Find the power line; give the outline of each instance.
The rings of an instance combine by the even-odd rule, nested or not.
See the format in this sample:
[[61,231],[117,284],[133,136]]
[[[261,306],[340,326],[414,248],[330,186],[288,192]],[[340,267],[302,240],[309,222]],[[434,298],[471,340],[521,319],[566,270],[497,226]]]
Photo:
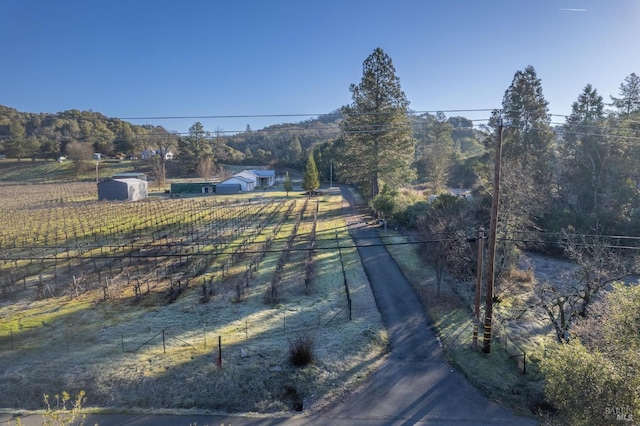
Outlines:
[[[68,255],[64,254],[51,256],[5,256],[4,261],[55,261],[66,262],[70,260],[115,259],[124,259],[128,258],[135,259],[166,258],[204,257],[210,256],[227,255],[273,253],[281,253],[283,249],[269,249],[265,250],[243,250],[242,252],[230,251],[179,253],[128,254],[110,255],[101,254],[96,256]],[[292,252],[307,252],[311,250],[328,251],[342,249],[357,249],[375,247],[397,246],[431,244],[437,244],[450,241],[463,240],[469,243],[476,242],[475,238],[466,238],[446,239],[447,240],[440,239],[417,241],[393,242],[386,243],[337,245],[323,247],[319,246],[303,248],[292,248],[287,251]],[[497,241],[502,242],[506,241],[533,244],[543,244],[565,246],[570,244],[568,242],[556,241],[550,241],[542,242],[537,240],[533,240],[512,238],[498,238]],[[640,251],[640,247],[636,246],[620,245],[601,245],[602,248],[619,250]],[[578,247],[593,247],[593,244],[583,243],[570,243]]]
[[[113,117],[122,120],[162,120],[185,119],[226,119],[249,118],[274,118],[297,117],[330,117],[334,116],[338,117],[344,114],[341,112],[334,112],[330,113],[295,113],[273,114],[248,114],[226,115],[204,115],[182,116],[152,116],[130,117]],[[490,112],[495,110],[495,108],[483,108],[479,109],[460,109],[438,110],[426,110],[418,111],[410,110],[406,112],[411,115],[422,114],[434,114],[439,112],[446,113],[475,112]],[[394,113],[396,111],[383,111],[379,112],[355,112],[356,115],[386,115]]]

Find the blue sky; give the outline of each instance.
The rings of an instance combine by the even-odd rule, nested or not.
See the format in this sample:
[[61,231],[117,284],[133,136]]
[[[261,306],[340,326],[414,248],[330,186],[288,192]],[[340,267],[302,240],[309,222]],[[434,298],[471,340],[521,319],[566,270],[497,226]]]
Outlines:
[[[377,47],[381,47],[392,59],[411,108],[416,111],[463,110],[498,108],[515,72],[533,64],[541,81],[552,114],[569,114],[571,105],[588,82],[608,101],[610,95],[616,95],[624,78],[633,72],[640,74],[640,0],[385,0],[182,0],[0,0],[0,104],[28,112],[57,112],[69,109],[92,110],[118,118],[149,117],[243,116],[239,118],[197,119],[157,119],[127,120],[137,124],[153,124],[184,133],[194,121],[201,121],[207,130],[232,131],[261,128],[269,124],[300,121],[308,117],[249,117],[257,115],[319,114],[329,112],[351,102],[349,85],[361,81],[363,60]],[[453,112],[474,119],[488,118],[488,112]]]

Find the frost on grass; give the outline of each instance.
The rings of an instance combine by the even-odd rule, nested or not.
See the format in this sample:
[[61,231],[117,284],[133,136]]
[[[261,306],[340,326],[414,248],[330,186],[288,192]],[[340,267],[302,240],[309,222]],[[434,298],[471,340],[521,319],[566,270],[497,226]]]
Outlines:
[[[274,221],[269,223],[257,241],[273,238],[273,245],[249,280],[243,281],[242,300],[235,300],[238,275],[246,273],[252,260],[249,255],[227,268],[222,278],[220,263],[212,262],[208,270],[168,305],[164,299],[170,283],[150,276],[140,278],[140,294],[134,293],[134,275],[127,276],[130,258],[123,264],[87,263],[72,266],[87,273],[98,267],[102,281],[108,276],[109,297],[102,286],[86,286],[78,296],[65,294],[34,301],[33,292],[12,286],[12,295],[0,304],[0,392],[7,407],[41,409],[42,395],[54,389],[65,389],[74,394],[83,389],[91,406],[136,408],[191,409],[232,412],[265,412],[294,411],[320,405],[363,382],[385,350],[386,336],[356,251],[343,250],[353,301],[353,320],[349,321],[338,252],[319,249],[314,258],[314,281],[308,289],[304,287],[305,267],[294,254],[284,267],[279,289],[281,299],[278,304],[266,305],[263,300],[279,257],[278,249],[292,227],[285,214],[286,206],[273,217],[288,224],[275,233]],[[344,230],[344,223],[339,214],[341,203],[340,195],[327,195],[320,204],[316,230],[318,245],[335,238],[335,229]],[[289,341],[301,334],[313,335],[313,363],[302,367],[291,366]],[[199,236],[182,239],[197,249],[206,250],[204,243],[213,226],[207,221],[189,217],[193,222],[183,226]],[[161,204],[149,203],[136,206],[138,217],[147,209],[180,208],[181,200],[167,200]],[[313,215],[305,213],[295,243],[304,246]],[[165,231],[156,234],[154,244],[163,244],[180,230],[181,224],[176,224],[168,238]],[[208,286],[216,285],[203,304],[201,283],[206,279]],[[78,211],[98,215],[101,211],[90,203]],[[32,276],[26,280],[27,289],[35,288],[39,278]],[[293,219],[302,204],[298,203],[291,213]],[[88,218],[75,217],[78,223],[88,223]],[[218,344],[220,336],[222,357],[219,363]],[[346,231],[339,231],[341,240],[349,237]],[[133,209],[130,204],[112,208]],[[79,243],[72,251],[86,249]],[[241,232],[234,241],[242,244]],[[124,216],[128,221],[133,217],[131,212]],[[85,277],[88,283],[98,278]]]

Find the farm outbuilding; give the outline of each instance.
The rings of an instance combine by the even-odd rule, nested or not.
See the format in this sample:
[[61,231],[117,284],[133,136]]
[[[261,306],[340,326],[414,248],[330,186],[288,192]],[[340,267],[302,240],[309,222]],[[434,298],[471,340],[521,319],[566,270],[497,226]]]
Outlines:
[[249,171],[256,176],[257,176],[258,180],[257,185],[259,186],[263,186],[267,187],[275,185],[275,170],[259,169],[255,169]]
[[124,172],[122,173],[116,174],[111,177],[114,179],[139,179],[147,181],[148,179],[146,174],[141,172]]
[[[240,178],[244,180],[255,188],[258,184],[258,178],[255,174],[248,170],[244,170],[244,171],[234,174],[232,177]],[[251,190],[253,189],[249,189],[247,190]]]
[[122,200],[135,201],[147,198],[148,194],[147,187],[147,181],[139,179],[109,179],[98,183],[98,200]]
[[226,185],[231,184],[240,185],[241,191],[244,192],[253,191],[255,188],[255,181],[238,175],[234,175],[234,176],[222,182],[222,184]]
[[215,183],[211,182],[171,182],[171,194],[211,194],[215,192]]
[[239,184],[232,184],[234,183],[225,184],[219,183],[221,184],[216,184],[215,189],[216,194],[221,195],[228,195],[237,194],[241,192],[241,185]]

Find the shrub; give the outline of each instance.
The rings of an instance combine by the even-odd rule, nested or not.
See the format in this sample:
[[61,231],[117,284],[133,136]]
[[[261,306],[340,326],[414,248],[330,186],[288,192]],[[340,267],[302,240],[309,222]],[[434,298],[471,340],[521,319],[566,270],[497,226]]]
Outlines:
[[290,354],[289,358],[291,363],[295,366],[305,366],[310,364],[314,361],[313,350],[313,339],[309,336],[304,335],[296,337],[292,340],[289,340]]
[[615,421],[617,410],[633,415],[637,414],[635,382],[626,377],[621,368],[604,354],[598,351],[591,351],[586,348],[576,339],[567,344],[560,345],[549,352],[540,365],[546,381],[545,394],[547,401],[557,408],[571,425],[608,425]]
[[55,401],[55,405],[52,407],[51,401],[49,395],[45,394],[44,397],[44,401],[47,407],[45,414],[43,414],[43,425],[54,426],[73,425],[78,419],[81,416],[79,425],[84,425],[85,420],[85,416],[80,414],[81,406],[86,402],[86,398],[84,390],[81,390],[73,400],[68,392],[64,391],[54,396]]

